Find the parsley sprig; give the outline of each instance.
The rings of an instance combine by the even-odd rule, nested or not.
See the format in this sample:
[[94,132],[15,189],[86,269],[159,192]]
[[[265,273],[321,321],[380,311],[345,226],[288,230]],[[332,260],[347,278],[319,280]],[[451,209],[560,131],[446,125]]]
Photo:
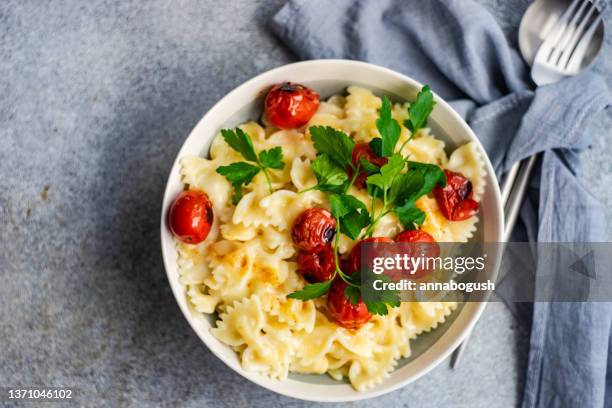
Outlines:
[[[338,248],[340,234],[344,234],[354,240],[372,236],[378,222],[386,215],[394,211],[405,228],[413,229],[425,221],[425,213],[416,206],[416,201],[424,195],[428,194],[438,185],[445,185],[446,180],[443,171],[436,165],[408,161],[401,153],[406,141],[396,152],[396,146],[401,134],[401,125],[392,117],[392,103],[384,96],[376,124],[381,137],[372,139],[370,146],[377,155],[388,158],[387,164],[379,167],[363,158],[356,164],[351,161],[355,142],[346,133],[331,127],[313,126],[309,129],[317,155],[312,164],[312,169],[318,183],[304,191],[317,189],[329,193],[331,212],[336,220],[336,232],[333,246],[335,270],[333,276],[326,281],[306,285],[303,289],[289,294],[289,298],[305,300],[314,299],[327,293],[336,275],[346,282],[345,296],[355,305],[363,295],[362,288],[373,282],[362,282],[361,273],[346,274],[340,267]],[[424,86],[408,109],[409,117],[403,124],[414,134],[427,124],[427,120],[434,107],[433,95],[428,86]],[[370,313],[383,315],[388,313],[388,307],[397,307],[401,299],[396,291],[376,292],[376,298],[363,299]],[[347,193],[361,171],[367,173],[366,185],[371,198],[371,211],[362,201]],[[381,205],[378,212],[376,203],[380,199]],[[390,279],[381,274],[377,279]]]
[[234,188],[234,192],[232,196],[232,202],[234,205],[238,203],[242,197],[243,193],[242,188],[251,182],[256,175],[261,171],[263,172],[267,182],[270,194],[273,192],[271,178],[268,169],[283,169],[284,165],[282,151],[281,147],[276,147],[256,153],[250,136],[240,128],[235,128],[234,130],[226,129],[221,130],[222,136],[227,144],[233,149],[242,155],[248,162],[236,162],[226,166],[221,166],[216,169],[217,173],[222,175],[227,178]]
[[406,144],[412,139],[417,132],[419,130],[427,125],[428,119],[436,104],[432,93],[429,86],[425,85],[417,95],[417,97],[415,101],[409,105],[408,111],[409,117],[403,123],[405,127],[411,131],[411,137],[406,140],[402,145],[399,150],[401,152]]

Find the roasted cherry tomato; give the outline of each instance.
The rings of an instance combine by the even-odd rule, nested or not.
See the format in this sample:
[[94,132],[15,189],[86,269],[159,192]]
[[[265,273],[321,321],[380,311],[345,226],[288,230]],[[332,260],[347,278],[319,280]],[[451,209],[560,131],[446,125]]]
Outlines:
[[[415,245],[406,245],[406,248],[403,248],[410,257],[416,258],[420,257],[427,258],[436,258],[440,256],[440,247],[432,236],[423,230],[406,230],[396,236],[394,241],[401,243],[409,243]],[[414,271],[414,273],[405,272],[398,275],[391,276],[395,281],[403,277],[408,278],[413,278],[417,279],[423,277],[432,271],[425,267],[420,267]]]
[[298,254],[297,260],[298,268],[298,273],[304,277],[308,281],[312,283],[325,281],[330,279],[333,275],[335,268],[334,257],[334,253],[331,247],[325,247],[324,249],[314,252],[305,251],[301,250]]
[[317,251],[329,246],[335,236],[336,224],[336,220],[330,212],[322,208],[311,208],[306,210],[298,216],[293,226],[292,233],[292,238],[295,245],[300,249],[311,252]]
[[[368,143],[359,143],[355,145],[352,154],[352,161],[354,165],[360,164],[360,159],[363,158],[373,164],[380,167],[388,163],[388,158],[376,155]],[[360,188],[364,188],[366,185],[366,181],[368,174],[362,171],[357,177],[354,184]],[[349,177],[353,177],[352,169],[348,169]]]
[[[362,260],[362,245],[365,243],[390,243],[394,242],[393,239],[385,237],[370,237],[362,240],[355,245],[350,252],[346,266],[346,273],[351,274],[359,271]],[[364,264],[369,265],[373,265],[373,259],[377,257],[384,257],[387,249],[385,245],[369,245],[368,250],[369,252],[367,258],[363,260]]]
[[171,205],[169,212],[169,228],[176,238],[185,243],[192,244],[198,244],[205,240],[209,233],[213,222],[213,211],[211,203],[205,192],[195,189],[190,189],[179,194]]
[[315,91],[302,85],[286,82],[284,83],[275,85],[268,93],[264,103],[266,116],[273,125],[281,129],[290,129],[299,127],[304,125],[308,122],[318,109],[320,102],[320,95]]
[[368,310],[362,299],[355,305],[351,303],[344,293],[347,283],[337,278],[331,285],[327,298],[327,305],[328,315],[339,325],[348,329],[358,329],[371,319],[372,315]]
[[448,220],[455,221],[459,221],[467,219],[477,213],[479,209],[479,205],[473,198],[472,183],[460,173],[444,170],[447,181],[445,187],[436,187],[433,192],[441,212]]

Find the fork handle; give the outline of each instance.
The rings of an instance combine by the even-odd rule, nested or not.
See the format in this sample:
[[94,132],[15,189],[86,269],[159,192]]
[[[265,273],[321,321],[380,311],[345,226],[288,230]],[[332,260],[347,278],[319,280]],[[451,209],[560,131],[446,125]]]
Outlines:
[[[503,237],[505,242],[509,240],[519,215],[521,206],[525,196],[530,178],[536,163],[541,154],[539,153],[514,164],[507,173],[501,185],[502,204],[504,205],[504,212],[505,224]],[[453,353],[451,359],[451,369],[457,367],[463,355],[471,334],[470,332]]]

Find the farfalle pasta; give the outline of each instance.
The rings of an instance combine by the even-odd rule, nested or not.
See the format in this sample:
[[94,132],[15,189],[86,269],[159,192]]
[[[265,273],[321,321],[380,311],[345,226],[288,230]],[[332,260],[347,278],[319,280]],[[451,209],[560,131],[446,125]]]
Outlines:
[[[310,130],[312,126],[329,126],[347,134],[356,142],[368,142],[381,136],[376,126],[383,100],[366,89],[351,85],[345,96],[337,95],[321,102],[307,124],[294,129],[278,129],[265,117],[262,125],[254,121],[239,126],[250,138],[256,152],[282,148],[282,168],[269,167],[256,173],[249,182],[239,185],[220,174],[217,168],[245,160],[218,135],[212,143],[209,157],[184,157],[180,160],[182,180],[189,189],[200,189],[208,195],[215,216],[206,240],[196,245],[177,242],[179,272],[193,313],[215,314],[217,320],[212,332],[221,341],[237,352],[245,369],[280,380],[286,379],[290,372],[328,375],[337,380],[346,379],[359,391],[378,385],[395,367],[399,359],[408,357],[411,353],[410,341],[420,334],[435,329],[457,308],[456,302],[405,302],[389,309],[386,315],[374,315],[358,329],[347,329],[330,319],[325,297],[309,300],[289,299],[288,295],[303,288],[307,283],[298,272],[297,249],[292,241],[291,228],[300,214],[312,207],[330,208],[329,194],[315,188],[319,181],[312,168],[317,155]],[[406,124],[409,119],[409,103],[392,105],[392,117],[399,123],[400,131],[396,146],[410,161],[435,165],[464,175],[473,185],[473,198],[478,202],[484,190],[484,163],[474,143],[461,146],[448,155],[445,144],[424,127],[412,132]],[[460,221],[451,221],[443,215],[432,193],[417,199],[416,207],[426,215],[420,228],[440,242],[464,242],[474,235],[478,222],[477,214]],[[373,236],[393,237],[405,229],[400,219],[393,211],[379,218],[371,231]],[[369,197],[366,189],[354,185],[347,191],[368,208],[381,210],[384,204]],[[342,233],[336,241],[339,256],[347,256],[357,241]]]

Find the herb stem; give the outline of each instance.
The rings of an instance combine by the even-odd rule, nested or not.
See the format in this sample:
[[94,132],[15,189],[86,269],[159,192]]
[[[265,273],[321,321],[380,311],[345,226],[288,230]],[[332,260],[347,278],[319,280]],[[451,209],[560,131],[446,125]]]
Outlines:
[[335,216],[336,222],[336,232],[334,240],[334,249],[333,247],[335,268],[334,275],[329,279],[332,280],[335,278],[336,274],[340,276],[341,279],[349,285],[359,288],[359,286],[351,282],[349,278],[341,269],[339,263],[338,248],[339,244],[340,228],[340,220]]
[[271,178],[266,168],[260,164],[260,168],[261,168],[265,176],[269,189],[270,194],[274,193],[273,192],[272,183]]
[[319,185],[320,184],[316,184],[313,186],[309,187],[297,192],[297,194],[302,194],[307,192],[310,191],[317,189],[317,188]]
[[346,193],[354,183],[359,174],[360,167],[360,163],[356,163],[358,164],[353,168],[353,173],[354,173],[349,183],[345,188],[343,192]]
[[398,152],[399,153],[401,154],[403,149],[407,144],[414,136],[414,133],[412,133],[405,142],[402,143]]

